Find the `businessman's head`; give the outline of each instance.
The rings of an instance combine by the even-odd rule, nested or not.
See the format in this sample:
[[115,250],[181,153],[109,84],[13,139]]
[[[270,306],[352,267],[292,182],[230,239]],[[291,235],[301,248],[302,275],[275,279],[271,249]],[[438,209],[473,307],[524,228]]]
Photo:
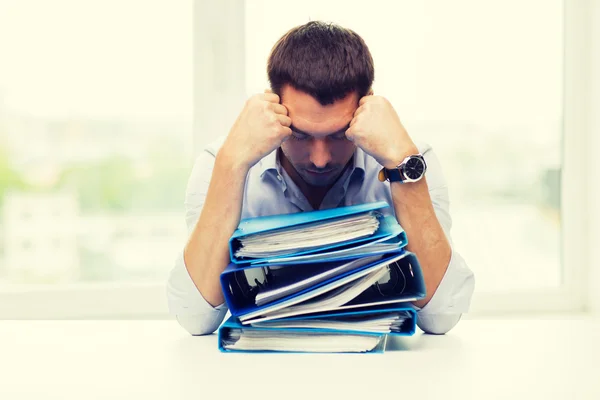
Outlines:
[[337,179],[352,156],[355,146],[345,138],[345,132],[358,106],[358,100],[369,92],[374,80],[373,60],[369,50],[362,38],[351,30],[332,24],[316,21],[290,29],[274,46],[268,60],[267,72],[272,90],[280,96],[282,104],[287,107],[292,123],[293,137],[282,145],[282,151],[300,177],[308,184],[316,186],[328,186]]

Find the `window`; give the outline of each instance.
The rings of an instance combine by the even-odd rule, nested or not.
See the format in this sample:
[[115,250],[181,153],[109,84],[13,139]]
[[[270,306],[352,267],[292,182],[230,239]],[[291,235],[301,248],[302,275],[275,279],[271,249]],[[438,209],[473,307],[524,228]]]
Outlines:
[[192,0],[174,2],[130,0],[124,1],[10,1],[0,0],[0,189],[0,287],[37,286],[60,288],[73,284],[117,284],[164,283],[187,236],[182,207],[192,152]]

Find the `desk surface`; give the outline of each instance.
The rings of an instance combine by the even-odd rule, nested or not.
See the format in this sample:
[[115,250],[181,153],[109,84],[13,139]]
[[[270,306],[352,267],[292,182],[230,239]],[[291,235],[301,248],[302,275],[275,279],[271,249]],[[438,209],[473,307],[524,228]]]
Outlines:
[[216,336],[192,337],[182,330],[175,321],[0,321],[0,399],[202,399],[305,398],[368,399],[378,395],[383,398],[496,399],[600,399],[600,320],[582,316],[562,319],[546,317],[542,319],[502,320],[463,320],[446,336],[421,335],[389,341],[387,353],[366,355],[344,354],[222,354],[217,349]]

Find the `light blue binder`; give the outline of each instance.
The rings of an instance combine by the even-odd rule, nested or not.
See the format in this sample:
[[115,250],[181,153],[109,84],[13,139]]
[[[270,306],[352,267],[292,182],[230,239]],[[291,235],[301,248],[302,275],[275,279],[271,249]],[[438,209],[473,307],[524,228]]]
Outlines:
[[[380,223],[378,228],[371,236],[334,244],[274,257],[258,258],[238,257],[234,254],[241,246],[240,239],[246,236],[259,233],[272,232],[282,228],[297,227],[307,224],[323,221],[329,221],[371,211],[376,211],[390,206],[384,201],[376,202],[323,210],[266,216],[243,219],[229,241],[230,261],[237,264],[272,262],[294,256],[325,253],[356,246],[385,241],[389,243],[395,242],[398,248],[405,247],[407,243],[406,234],[392,215],[383,215],[383,213],[377,213],[377,217]],[[331,258],[339,259],[335,252]],[[365,248],[365,254],[369,249]]]
[[[396,244],[399,249],[407,245],[407,240],[405,232],[397,222],[394,216],[378,213],[377,217],[380,223],[378,229],[369,237],[352,240],[286,255],[267,258],[240,258],[235,255],[236,251],[241,247],[240,239],[249,235],[273,231],[284,228],[295,227],[321,221],[330,221],[334,219],[382,209],[390,206],[384,201],[375,202],[323,210],[266,216],[243,219],[229,241],[230,261],[235,264],[275,262],[280,258],[284,259],[293,256],[316,254],[320,254],[371,243],[379,243],[384,241]],[[331,259],[340,259],[339,254],[333,253]],[[369,253],[369,248],[365,247],[364,253]],[[302,262],[310,262],[309,258]]]
[[255,330],[260,330],[270,332],[276,336],[278,332],[313,332],[320,333],[325,332],[343,335],[350,335],[355,334],[375,336],[381,338],[380,342],[371,350],[366,353],[384,353],[388,334],[389,336],[410,336],[414,334],[416,330],[416,321],[417,317],[416,312],[409,304],[403,303],[398,303],[394,305],[374,306],[342,311],[332,311],[315,314],[277,320],[280,321],[292,321],[300,319],[304,320],[343,317],[351,316],[359,319],[362,317],[372,317],[379,314],[390,313],[403,313],[407,315],[406,319],[399,329],[388,333],[381,333],[357,330],[345,330],[318,328],[290,328],[256,327],[241,324],[237,318],[233,316],[223,323],[218,331],[218,347],[221,352],[237,352],[266,353],[275,351],[263,350],[250,350],[228,349],[223,346],[225,341],[232,329],[248,331]]

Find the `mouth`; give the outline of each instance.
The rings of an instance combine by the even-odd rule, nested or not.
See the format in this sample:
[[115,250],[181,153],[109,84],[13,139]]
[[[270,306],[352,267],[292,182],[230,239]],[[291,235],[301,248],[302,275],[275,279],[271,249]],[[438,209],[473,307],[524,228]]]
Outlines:
[[325,176],[330,174],[335,170],[320,171],[316,171],[308,170],[307,168],[306,172],[314,176]]

